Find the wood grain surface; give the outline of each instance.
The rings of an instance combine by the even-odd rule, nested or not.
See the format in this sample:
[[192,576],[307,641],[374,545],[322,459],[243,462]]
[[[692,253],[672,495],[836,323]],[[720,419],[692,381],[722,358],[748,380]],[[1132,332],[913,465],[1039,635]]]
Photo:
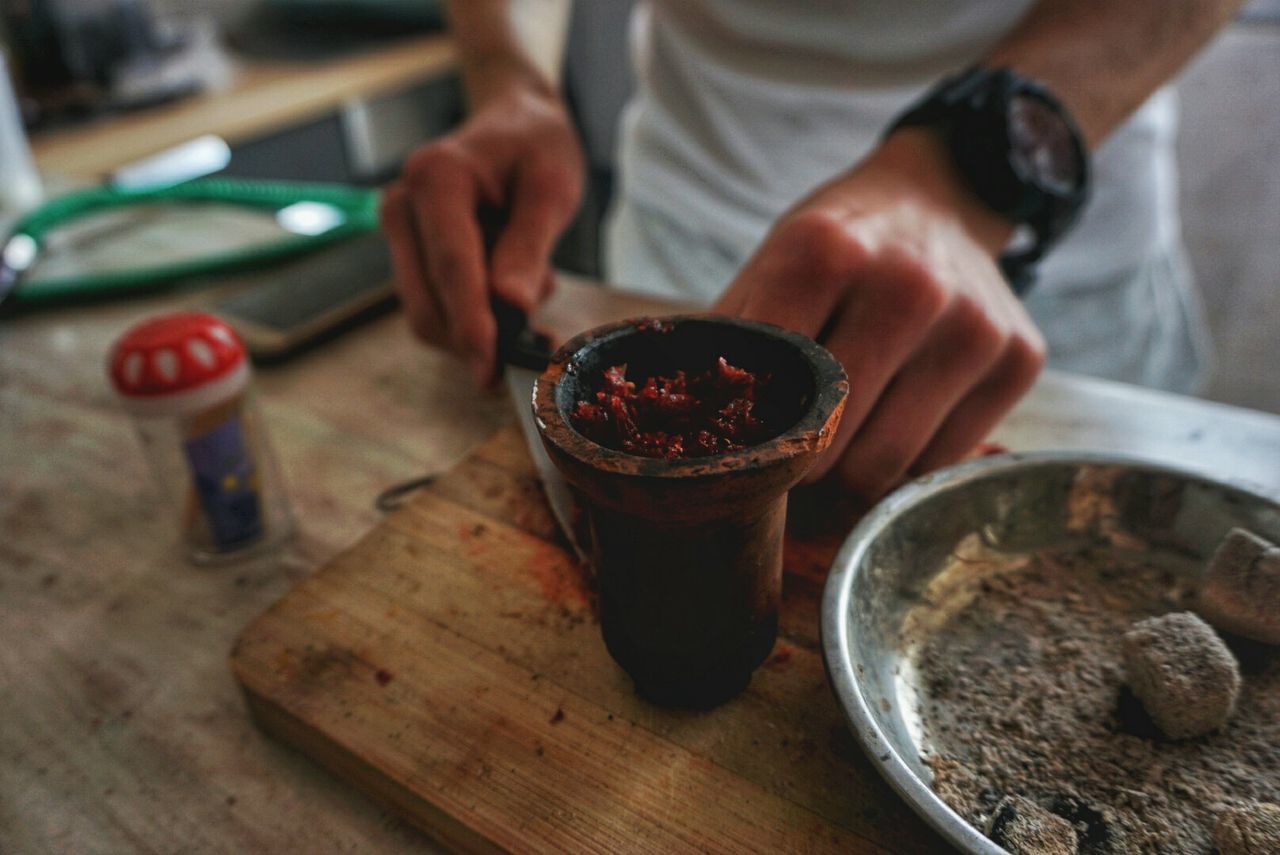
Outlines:
[[[583,569],[558,534],[518,429],[507,427],[344,554],[299,585],[244,632],[232,653],[232,666],[260,726],[387,803],[442,842],[469,851],[936,851],[944,845],[894,796],[853,743],[823,673],[817,626],[822,585],[836,550],[859,516],[857,508],[824,495],[795,495],[785,551],[785,579],[779,643],[744,694],[713,711],[697,713],[665,710],[639,700],[602,645]],[[1280,419],[1222,410],[1210,421],[1202,405],[1109,384],[1052,375],[998,434],[1015,450],[1070,445],[1141,453],[1227,476],[1280,483]],[[1075,387],[1087,388],[1098,404],[1082,412],[1070,409]],[[1045,419],[1037,404],[1058,401],[1069,415]]]
[[[207,302],[205,294],[180,294],[0,318],[0,852],[421,852],[436,848],[349,782],[337,779],[254,728],[226,657],[243,628],[297,584],[350,547],[382,519],[372,504],[380,490],[407,477],[447,471],[510,422],[506,396],[479,394],[457,382],[461,364],[413,341],[400,315],[372,323],[287,364],[257,371],[255,384],[300,523],[299,535],[280,555],[212,568],[193,568],[176,547],[173,510],[157,506],[130,422],[117,407],[105,382],[103,360],[110,342],[130,324],[151,313]],[[1061,444],[1114,447],[1280,488],[1280,418],[1066,375],[1048,374],[997,432],[997,439],[1019,448]],[[555,737],[542,745],[559,765],[573,746],[569,734],[602,707],[585,705],[579,689],[544,696],[531,684],[528,703],[547,716],[512,734],[495,728],[494,740]],[[550,326],[564,332],[654,308],[644,300],[565,280],[545,315]],[[743,701],[783,704],[803,691],[828,705],[814,659],[802,653],[803,626],[791,623],[781,649],[794,651],[786,667],[766,666],[759,686],[772,694]],[[638,723],[679,747],[683,759],[745,738],[704,717]],[[524,527],[495,527],[529,554],[543,554],[548,521],[525,520]],[[816,597],[823,559],[816,553],[788,579],[788,597]],[[478,484],[511,469],[488,445],[471,469]],[[375,670],[370,696],[380,708],[414,689],[396,678],[379,687]],[[908,842],[920,839],[916,821],[895,805],[887,819]],[[590,677],[621,697],[630,689],[610,665]],[[510,617],[513,633],[503,644],[520,656],[529,639],[526,621]],[[420,526],[417,506],[379,536],[406,541],[402,525]],[[511,588],[512,601],[537,603],[543,582]],[[476,669],[500,673],[506,660],[493,651],[477,658]],[[484,774],[476,757],[459,764],[459,776]],[[431,499],[459,504],[446,479]],[[562,673],[574,659],[568,657],[552,675],[557,686],[577,685]],[[761,786],[754,793],[770,800],[801,798]],[[856,750],[819,729],[820,744]],[[589,650],[596,631],[585,621],[578,630]],[[471,508],[480,523],[503,511]],[[558,707],[566,713],[560,724],[546,728]]]
[[[299,534],[280,554],[209,568],[192,567],[176,544],[176,511],[158,505],[132,426],[106,383],[104,362],[109,345],[128,325],[157,312],[209,305],[218,291],[181,292],[0,318],[0,853],[436,851],[423,835],[253,727],[226,660],[237,633],[273,602],[380,521],[373,501],[383,489],[414,476],[445,472],[511,419],[505,394],[483,394],[457,382],[466,368],[449,356],[416,343],[400,315],[385,317],[283,365],[257,370],[254,383],[299,522]],[[565,279],[545,313],[551,327],[566,331],[644,311],[646,301]]]
[[252,727],[225,660],[235,636],[256,614],[379,520],[372,501],[382,489],[406,477],[447,468],[508,418],[505,400],[461,393],[446,379],[457,369],[451,358],[415,345],[399,318],[388,318],[284,367],[258,373],[257,385],[300,523],[300,535],[279,555],[210,568],[192,567],[176,545],[176,511],[157,505],[131,424],[107,389],[102,363],[110,341],[134,320],[157,310],[175,308],[174,299],[158,299],[0,320],[0,853],[432,851],[421,836]]
[[518,429],[508,427],[343,555],[294,589],[241,635],[231,661],[257,719],[268,731],[377,794],[441,840],[466,848],[550,851],[931,851],[939,844],[892,794],[856,748],[826,682],[817,642],[818,598],[827,567],[853,518],[835,516],[801,543],[789,544],[780,642],[745,694],[710,712],[673,712],[640,701],[605,649],[590,607],[584,572],[557,534]]

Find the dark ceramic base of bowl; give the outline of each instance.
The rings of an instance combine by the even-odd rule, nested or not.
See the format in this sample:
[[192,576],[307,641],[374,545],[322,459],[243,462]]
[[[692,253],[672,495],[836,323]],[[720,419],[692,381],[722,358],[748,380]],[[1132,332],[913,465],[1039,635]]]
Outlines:
[[[547,454],[581,495],[591,530],[591,558],[599,589],[602,631],[611,656],[631,675],[641,696],[665,706],[709,708],[740,694],[773,647],[777,629],[787,491],[798,482],[834,437],[849,385],[840,363],[817,343],[799,334],[763,324],[711,315],[622,321],[581,334],[558,350],[534,388],[534,410]],[[644,378],[715,369],[720,359],[770,381],[753,401],[753,412],[780,432],[749,447],[701,458],[665,459],[642,457],[601,445],[578,432],[570,418],[580,402],[597,400],[606,370],[625,364],[629,376]]]
[[656,663],[632,649],[625,639],[612,638],[606,626],[604,634],[606,645],[612,657],[626,670],[633,681],[637,695],[649,702],[666,707],[702,710],[715,708],[734,698],[747,688],[757,667],[767,659],[773,649],[777,632],[777,614],[763,624],[734,652],[732,660],[707,663],[700,667],[688,667],[688,662],[677,668],[671,663]]
[[618,513],[597,505],[588,507],[595,550],[602,557],[597,575],[602,633],[611,655],[632,677],[642,697],[665,705],[704,708],[720,704],[745,688],[753,672],[769,654],[776,638],[781,585],[782,541],[786,507],[785,494],[774,499],[757,518],[714,521],[697,525],[659,524],[635,515]]

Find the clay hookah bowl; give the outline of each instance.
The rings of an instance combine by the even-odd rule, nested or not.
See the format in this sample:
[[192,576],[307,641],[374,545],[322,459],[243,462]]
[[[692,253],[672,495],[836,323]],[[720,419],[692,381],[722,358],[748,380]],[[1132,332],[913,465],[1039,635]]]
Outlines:
[[[849,387],[839,361],[810,338],[766,324],[713,316],[676,316],[614,323],[578,335],[558,350],[535,386],[533,405],[544,447],[579,496],[590,528],[589,554],[598,585],[601,631],[611,655],[631,677],[640,696],[663,705],[707,708],[739,694],[773,648],[777,632],[787,494],[833,439]],[[743,450],[704,458],[652,459],[602,446],[577,432],[569,416],[578,400],[592,400],[606,369],[626,363],[629,379],[705,370],[722,358],[759,376],[770,375],[770,413],[779,435]]]

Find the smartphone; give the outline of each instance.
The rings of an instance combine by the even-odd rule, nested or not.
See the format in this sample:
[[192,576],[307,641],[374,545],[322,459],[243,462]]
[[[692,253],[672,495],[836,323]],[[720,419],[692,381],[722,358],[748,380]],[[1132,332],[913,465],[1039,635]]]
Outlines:
[[281,360],[324,341],[341,332],[388,311],[396,304],[389,251],[381,232],[373,232],[336,243],[267,270],[240,277],[244,287],[210,305],[210,309],[226,319],[240,335],[254,360],[262,362]]

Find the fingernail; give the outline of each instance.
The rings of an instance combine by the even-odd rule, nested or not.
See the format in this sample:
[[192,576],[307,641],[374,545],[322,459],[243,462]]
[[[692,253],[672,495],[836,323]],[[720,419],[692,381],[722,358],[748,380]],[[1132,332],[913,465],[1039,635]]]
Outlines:
[[508,299],[527,310],[533,306],[535,291],[532,285],[532,278],[518,275],[507,275],[501,282],[501,288],[496,289]]

